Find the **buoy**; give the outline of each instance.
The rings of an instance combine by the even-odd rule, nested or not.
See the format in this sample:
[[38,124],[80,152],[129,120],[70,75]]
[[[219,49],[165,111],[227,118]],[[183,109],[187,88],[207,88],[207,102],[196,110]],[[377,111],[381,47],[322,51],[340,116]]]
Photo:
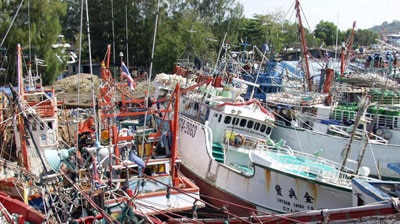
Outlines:
[[358,173],[359,176],[365,177],[369,176],[370,172],[370,169],[368,167],[362,166],[364,167],[360,167],[360,169]]
[[391,139],[392,135],[392,133],[388,131],[384,133],[383,138],[387,140]]
[[384,132],[383,131],[382,129],[378,129],[376,132],[377,137],[378,136],[382,136]]

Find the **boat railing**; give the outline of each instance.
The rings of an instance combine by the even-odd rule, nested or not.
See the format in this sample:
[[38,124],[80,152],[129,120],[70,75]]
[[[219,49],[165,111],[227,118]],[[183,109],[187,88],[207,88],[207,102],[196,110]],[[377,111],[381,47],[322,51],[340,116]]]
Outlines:
[[255,149],[261,147],[266,144],[266,141],[253,136],[240,133],[229,130],[226,130],[223,137],[223,143],[234,147],[238,147],[247,149],[252,150],[250,149]]
[[[277,161],[274,166],[277,169],[297,175],[308,178],[318,181],[326,183],[335,184],[339,186],[350,187],[351,185],[351,178],[358,177],[353,170],[345,168],[345,171],[340,171],[340,165],[334,161],[325,159],[315,155],[292,150],[289,146],[269,146],[265,145],[263,151],[270,151],[274,152],[272,158]],[[367,178],[369,177],[359,176],[359,178]],[[268,154],[269,158],[272,154]]]
[[[329,125],[328,129],[330,132],[338,134],[346,137],[350,137],[351,135],[351,133],[354,127],[353,125],[348,126],[336,125],[330,124],[332,125]],[[363,132],[361,129],[357,129],[355,134],[356,138],[362,138],[363,134]]]
[[203,123],[207,119],[208,113],[210,109],[210,105],[207,104],[199,100],[200,95],[195,95],[197,96],[185,97],[182,106],[185,109],[180,112],[186,116],[189,117],[193,120]]
[[[355,175],[350,172],[341,172],[334,162],[330,162],[327,160],[311,156],[308,157],[315,162],[309,162],[303,157],[297,156],[291,158],[289,157],[284,157],[285,153],[282,153],[279,157],[280,165],[279,169],[284,170],[293,174],[305,177],[319,181],[327,183],[335,184],[347,187],[351,187],[351,180]],[[297,153],[298,152],[294,151],[296,156]]]
[[370,143],[381,144],[388,144],[388,140],[386,140],[386,139],[371,132],[368,133],[369,141]]
[[265,148],[273,152],[280,152],[278,153],[293,155],[294,153],[292,149],[288,146],[284,145],[284,146],[275,145],[271,146],[268,145],[264,147],[265,150]]
[[338,168],[340,167],[340,164],[334,161],[326,159],[317,155],[307,153],[299,151],[297,151],[293,150],[294,157],[295,156],[299,158],[310,159],[308,160],[317,162],[316,161],[321,164],[324,165],[333,167]]
[[[353,130],[354,126],[349,126],[333,125],[329,125],[329,129],[328,130],[332,133],[338,134],[342,136],[349,137],[351,136],[352,128]],[[382,137],[377,135],[372,132],[368,132],[368,136],[369,140],[370,143],[381,144],[388,144],[388,140],[387,140]],[[364,130],[360,129],[357,129],[355,135],[357,139],[362,139],[362,137],[364,134]]]
[[[390,107],[382,107],[380,108],[370,107],[368,113],[367,111],[366,117],[370,119],[374,119],[374,127],[378,128],[381,127],[391,127],[395,128],[400,127],[398,120],[400,120],[400,118],[398,110],[395,106],[390,109]],[[348,119],[355,119],[357,112],[354,108],[353,110],[340,109],[337,108],[332,111],[331,118],[340,121],[345,117]],[[355,107],[357,106],[352,106]]]

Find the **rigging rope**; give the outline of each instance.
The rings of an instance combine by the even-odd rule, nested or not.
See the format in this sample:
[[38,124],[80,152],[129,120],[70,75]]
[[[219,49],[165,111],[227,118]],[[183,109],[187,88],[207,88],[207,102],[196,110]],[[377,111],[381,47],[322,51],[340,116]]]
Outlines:
[[108,214],[99,206],[91,199],[89,195],[88,195],[75,183],[68,177],[62,169],[59,171],[65,179],[69,181],[76,190],[82,194],[92,207],[102,214],[105,219],[110,223],[115,223],[119,224],[120,223]]

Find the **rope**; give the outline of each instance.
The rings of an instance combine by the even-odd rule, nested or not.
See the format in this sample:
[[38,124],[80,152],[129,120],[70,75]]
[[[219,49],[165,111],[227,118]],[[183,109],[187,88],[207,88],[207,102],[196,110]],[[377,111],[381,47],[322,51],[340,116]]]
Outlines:
[[323,209],[322,211],[321,209],[322,222],[325,223],[329,223],[329,210],[327,209]]
[[109,223],[115,223],[120,224],[120,223],[108,214],[101,208],[91,199],[89,195],[88,195],[80,189],[80,187],[75,184],[65,173],[63,170],[60,170],[60,175],[61,173],[63,177],[70,182],[75,189],[82,194],[89,203],[90,204],[99,212],[100,212],[107,221]]
[[398,198],[392,197],[390,200],[394,209],[399,213],[400,213],[400,204],[399,204],[400,202]]

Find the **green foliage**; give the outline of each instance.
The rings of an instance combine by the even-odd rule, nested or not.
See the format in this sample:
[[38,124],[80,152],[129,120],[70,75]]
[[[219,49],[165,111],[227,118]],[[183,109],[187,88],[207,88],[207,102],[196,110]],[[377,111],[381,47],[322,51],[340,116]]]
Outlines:
[[[314,35],[317,41],[321,44],[328,46],[332,46],[336,44],[336,31],[338,36],[337,40],[339,45],[343,42],[347,43],[352,33],[352,29],[347,29],[349,30],[343,31],[337,30],[337,27],[331,22],[321,21],[316,27],[314,31]],[[379,37],[379,33],[375,32],[374,29],[358,29],[355,27],[354,37],[353,44],[353,48],[357,48],[359,46],[368,46],[372,44],[376,43],[376,41]]]
[[376,39],[379,39],[379,33],[375,32],[374,31],[365,29],[366,30],[361,29],[356,32],[355,31],[354,40],[354,44],[353,44],[355,47],[360,46],[369,46],[372,44],[376,43]]
[[[285,13],[278,10],[262,15],[256,15],[251,19],[243,17],[243,5],[234,0],[114,0],[110,1],[96,0],[88,1],[88,13],[86,13],[86,1],[74,0],[52,1],[39,0],[25,2],[17,16],[12,28],[4,40],[5,45],[0,48],[5,48],[8,60],[2,60],[2,66],[7,67],[8,75],[6,82],[15,81],[14,61],[16,44],[20,42],[25,51],[26,61],[32,61],[35,55],[40,58],[45,60],[47,67],[40,67],[46,85],[52,83],[65,67],[66,63],[61,63],[53,56],[62,54],[59,49],[54,49],[50,46],[57,41],[57,36],[61,34],[65,36],[65,40],[77,49],[82,41],[81,56],[82,62],[88,61],[90,55],[95,63],[100,63],[104,58],[108,43],[112,45],[112,63],[119,67],[120,59],[119,53],[123,52],[125,60],[130,67],[142,67],[148,71],[153,61],[153,75],[160,72],[171,72],[176,61],[183,58],[191,60],[198,59],[209,62],[216,62],[223,41],[230,44],[232,50],[243,50],[245,42],[250,44],[247,50],[255,46],[261,49],[262,44],[267,44],[272,52],[280,52],[289,48],[300,48],[300,41],[298,24],[285,20]],[[312,33],[304,28],[307,46],[314,47],[322,45],[331,46],[348,40],[351,34],[351,29],[340,31],[332,22],[321,21]],[[5,34],[18,8],[19,0],[1,1],[0,31]],[[354,47],[362,45],[367,46],[375,42],[379,35],[374,29],[382,29],[382,26],[369,30],[356,30],[354,37]],[[390,27],[400,27],[400,21],[394,21],[390,24],[386,23],[382,24],[386,30],[396,30]],[[151,58],[155,31],[156,31],[154,58]],[[157,17],[159,26],[155,27]]]
[[[61,32],[61,26],[58,19],[65,14],[65,4],[59,1],[54,1],[38,0],[36,1],[25,1],[19,9],[20,1],[7,1],[2,3],[2,12],[6,12],[9,16],[7,16],[3,13],[1,18],[4,22],[0,28],[3,34],[11,26],[10,31],[3,41],[8,45],[0,46],[7,48],[7,58],[16,58],[16,50],[17,44],[20,44],[24,51],[24,61],[29,62],[33,62],[35,56],[46,61],[46,67],[39,67],[39,70],[42,74],[44,84],[51,84],[62,70],[65,65],[61,63],[56,59],[55,54],[56,53],[51,44],[56,42],[58,36]],[[16,72],[15,60],[8,60],[7,75],[5,83],[11,82],[16,83],[15,76]],[[15,20],[11,27],[12,17],[15,17]],[[18,8],[19,11],[17,15]]]
[[319,39],[320,40],[327,46],[331,46],[336,44],[336,39],[337,27],[334,23],[326,21],[320,21],[316,26],[314,33],[315,38]]

